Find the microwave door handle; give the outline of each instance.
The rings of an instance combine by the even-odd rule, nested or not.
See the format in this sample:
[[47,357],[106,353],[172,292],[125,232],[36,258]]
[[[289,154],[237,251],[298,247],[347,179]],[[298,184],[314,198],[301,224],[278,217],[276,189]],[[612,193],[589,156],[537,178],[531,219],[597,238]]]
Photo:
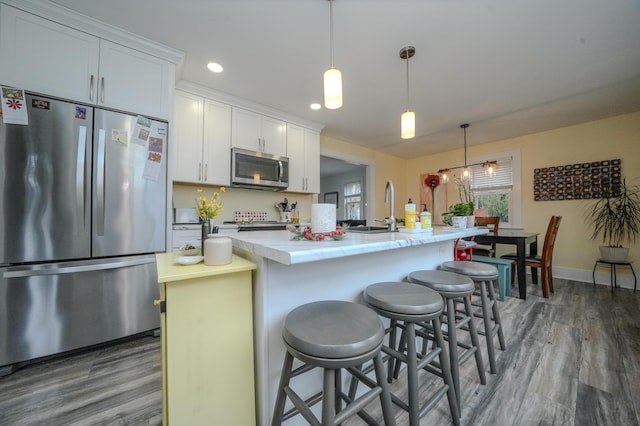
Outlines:
[[279,174],[279,178],[278,181],[282,182],[284,168],[282,162],[283,161],[278,161]]

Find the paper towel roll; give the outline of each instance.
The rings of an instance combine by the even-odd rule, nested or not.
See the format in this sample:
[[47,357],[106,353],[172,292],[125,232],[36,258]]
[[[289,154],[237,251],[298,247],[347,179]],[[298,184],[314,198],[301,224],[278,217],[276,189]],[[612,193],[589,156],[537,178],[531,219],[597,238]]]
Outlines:
[[311,227],[313,233],[326,233],[335,231],[336,227],[336,204],[331,204],[322,203],[318,204],[312,204],[311,215]]

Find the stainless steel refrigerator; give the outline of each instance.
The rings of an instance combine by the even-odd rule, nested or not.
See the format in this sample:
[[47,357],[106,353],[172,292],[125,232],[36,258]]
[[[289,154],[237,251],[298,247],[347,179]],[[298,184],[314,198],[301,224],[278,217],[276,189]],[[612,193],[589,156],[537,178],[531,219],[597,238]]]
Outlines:
[[159,312],[153,301],[159,298],[154,253],[166,251],[167,123],[137,116],[28,93],[25,98],[28,117],[28,126],[0,123],[0,366],[5,370],[21,362],[64,352],[159,328]]

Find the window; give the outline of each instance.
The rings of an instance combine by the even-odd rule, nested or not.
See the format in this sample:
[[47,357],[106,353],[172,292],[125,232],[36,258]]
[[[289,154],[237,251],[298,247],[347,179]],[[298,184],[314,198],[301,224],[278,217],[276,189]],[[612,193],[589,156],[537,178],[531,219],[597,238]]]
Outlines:
[[362,219],[362,181],[356,181],[354,182],[348,182],[344,184],[344,190],[343,188],[344,196],[343,198],[344,202],[344,208],[346,219],[358,220]]
[[499,153],[482,158],[473,159],[473,163],[495,160],[498,164],[495,176],[487,176],[481,165],[471,166],[472,180],[471,187],[474,195],[474,199],[477,209],[488,209],[488,216],[501,216],[501,226],[510,227],[521,227],[521,203],[519,151]]

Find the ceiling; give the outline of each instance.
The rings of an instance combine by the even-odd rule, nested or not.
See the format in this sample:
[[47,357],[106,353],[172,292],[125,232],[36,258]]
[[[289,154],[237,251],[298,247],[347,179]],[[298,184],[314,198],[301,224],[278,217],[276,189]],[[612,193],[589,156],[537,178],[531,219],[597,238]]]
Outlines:
[[[311,111],[309,104],[322,101],[322,72],[331,65],[328,0],[50,0],[81,13],[185,52],[185,60],[179,72],[182,79],[325,125],[322,134],[407,159],[463,147],[463,134],[459,124],[471,123],[467,133],[468,145],[509,138],[640,110],[640,1],[636,0],[334,0],[334,63],[343,73],[344,106],[337,110]],[[406,142],[400,138],[400,116],[406,107],[406,62],[399,57],[400,49],[409,45],[416,47],[416,55],[409,61],[410,109],[416,112],[416,137]],[[225,72],[215,75],[205,68],[210,60],[222,64]]]

